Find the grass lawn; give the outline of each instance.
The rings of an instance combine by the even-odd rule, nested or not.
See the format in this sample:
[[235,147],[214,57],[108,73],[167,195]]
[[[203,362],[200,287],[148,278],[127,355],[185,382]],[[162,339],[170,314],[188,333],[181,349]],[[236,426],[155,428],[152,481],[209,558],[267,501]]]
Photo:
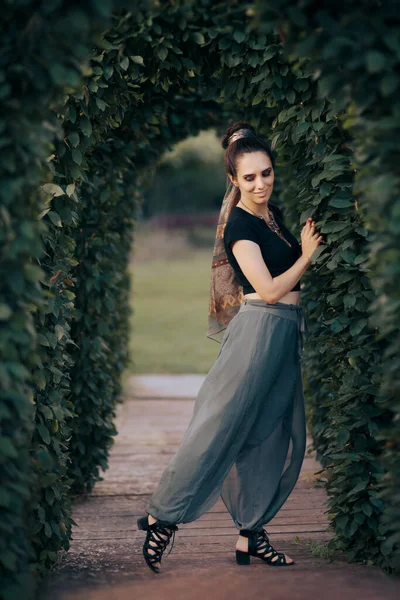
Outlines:
[[130,347],[132,363],[128,371],[135,374],[154,373],[194,373],[207,374],[219,352],[220,344],[206,337],[209,290],[212,252],[212,245],[207,243],[205,248],[196,248],[188,243],[186,232],[169,231],[162,234],[143,229],[137,232],[131,265],[132,273],[132,295],[131,300],[133,309]]

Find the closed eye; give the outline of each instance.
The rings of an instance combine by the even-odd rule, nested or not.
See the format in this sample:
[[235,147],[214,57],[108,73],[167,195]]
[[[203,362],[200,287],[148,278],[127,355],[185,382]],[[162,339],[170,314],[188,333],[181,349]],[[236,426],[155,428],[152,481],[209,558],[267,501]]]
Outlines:
[[[253,177],[252,175],[246,175],[244,177],[246,181],[252,181]],[[271,169],[269,169],[263,172],[263,176],[269,176],[271,172]]]

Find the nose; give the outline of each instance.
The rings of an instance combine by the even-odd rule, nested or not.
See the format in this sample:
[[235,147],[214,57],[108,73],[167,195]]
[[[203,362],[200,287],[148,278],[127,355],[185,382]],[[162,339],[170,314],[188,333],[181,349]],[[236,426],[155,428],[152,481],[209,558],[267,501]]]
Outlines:
[[257,181],[256,186],[256,190],[259,192],[265,191],[265,185],[262,179],[258,180]]

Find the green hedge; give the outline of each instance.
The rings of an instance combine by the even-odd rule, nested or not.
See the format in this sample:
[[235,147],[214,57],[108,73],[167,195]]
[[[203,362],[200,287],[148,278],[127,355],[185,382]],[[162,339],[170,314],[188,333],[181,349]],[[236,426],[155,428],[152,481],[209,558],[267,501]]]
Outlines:
[[[279,36],[286,57],[295,56],[313,72],[319,103],[329,100],[332,108],[327,114],[328,124],[315,126],[315,107],[305,107],[294,131],[304,140],[304,154],[297,166],[302,190],[291,201],[292,206],[300,204],[306,215],[313,214],[327,236],[332,249],[317,260],[318,270],[310,276],[309,306],[315,310],[313,321],[314,349],[310,354],[307,372],[315,406],[314,432],[319,458],[328,469],[331,516],[336,535],[333,545],[345,549],[348,559],[369,560],[390,570],[400,568],[400,535],[398,501],[400,485],[399,454],[399,339],[398,326],[399,289],[397,277],[400,262],[399,233],[399,150],[397,142],[399,131],[398,67],[400,59],[398,5],[395,1],[382,2],[350,1],[344,10],[336,3],[306,2],[302,8],[288,0],[279,2],[279,11],[271,10],[268,3],[259,3],[263,31]],[[331,139],[332,118],[340,128],[336,139]],[[323,156],[325,148],[329,148],[330,157]]]
[[[390,571],[398,567],[399,531],[396,504],[399,474],[397,318],[398,211],[397,80],[394,73],[399,57],[392,3],[349,2],[344,13],[334,4],[306,3],[302,9],[294,2],[281,0],[271,13],[268,3],[203,2],[140,3],[134,12],[123,12],[123,2],[91,3],[89,8],[71,2],[7,3],[2,27],[0,81],[4,154],[1,159],[0,205],[2,260],[0,264],[1,398],[1,499],[2,507],[0,559],[6,597],[29,590],[30,573],[50,567],[61,548],[68,549],[71,532],[71,500],[73,494],[90,491],[105,467],[115,431],[113,420],[127,354],[129,280],[127,265],[142,188],[150,186],[160,155],[177,141],[210,126],[224,130],[229,119],[246,117],[269,136],[278,153],[281,196],[296,234],[307,216],[314,215],[328,242],[316,256],[315,268],[305,278],[304,298],[309,308],[312,342],[306,365],[314,444],[327,473],[331,520],[335,535],[330,548],[344,550],[350,561],[373,562]],[[351,44],[354,60],[347,60]]]

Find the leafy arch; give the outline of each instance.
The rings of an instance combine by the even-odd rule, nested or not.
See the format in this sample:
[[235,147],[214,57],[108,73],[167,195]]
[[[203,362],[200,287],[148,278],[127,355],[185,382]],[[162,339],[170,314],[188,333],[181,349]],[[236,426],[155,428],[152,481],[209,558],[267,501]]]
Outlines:
[[[302,9],[289,0],[280,0],[278,10],[271,11],[268,3],[234,1],[219,3],[204,0],[169,3],[141,2],[134,11],[123,2],[99,2],[83,8],[79,3],[8,3],[3,27],[0,101],[8,117],[2,123],[4,155],[1,162],[2,284],[0,310],[2,333],[2,412],[3,500],[7,525],[0,550],[9,595],[26,586],[32,561],[39,570],[52,565],[60,548],[68,549],[71,530],[71,495],[91,490],[104,467],[115,430],[112,421],[121,390],[120,376],[126,362],[129,282],[126,269],[142,189],[166,147],[211,125],[223,129],[232,115],[249,119],[270,138],[279,156],[281,196],[294,229],[311,214],[327,238],[327,246],[315,256],[315,269],[307,275],[304,297],[310,311],[313,345],[307,356],[307,386],[311,397],[309,408],[314,443],[327,474],[334,539],[332,549],[343,549],[350,560],[372,560],[386,569],[398,568],[399,532],[394,523],[398,474],[396,408],[398,381],[396,314],[399,287],[393,275],[398,257],[397,232],[398,151],[387,131],[396,132],[398,48],[392,24],[398,25],[393,2],[381,3],[349,2],[344,16],[336,5],[307,2]],[[360,60],[342,62],[350,45]],[[373,48],[364,55],[366,31]]]

